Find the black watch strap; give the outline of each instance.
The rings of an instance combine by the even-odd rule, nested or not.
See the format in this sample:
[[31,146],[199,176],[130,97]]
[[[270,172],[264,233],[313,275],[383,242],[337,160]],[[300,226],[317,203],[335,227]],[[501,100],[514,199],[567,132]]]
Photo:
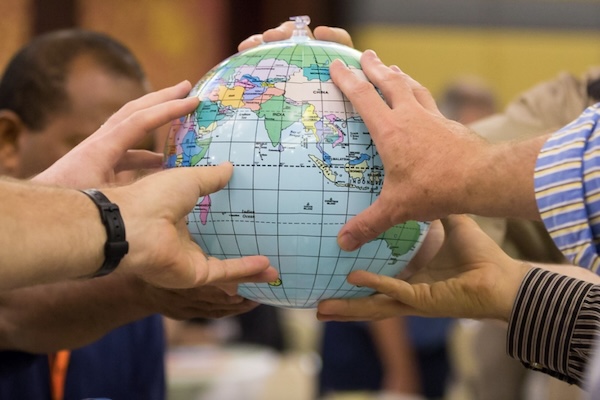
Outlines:
[[126,255],[129,249],[129,245],[126,239],[126,235],[125,226],[118,206],[110,201],[103,193],[96,189],[88,189],[80,191],[89,197],[95,204],[99,210],[102,222],[105,227],[107,235],[107,239],[104,248],[105,259],[100,269],[95,272],[92,277],[98,277],[106,275],[115,270],[124,256]]

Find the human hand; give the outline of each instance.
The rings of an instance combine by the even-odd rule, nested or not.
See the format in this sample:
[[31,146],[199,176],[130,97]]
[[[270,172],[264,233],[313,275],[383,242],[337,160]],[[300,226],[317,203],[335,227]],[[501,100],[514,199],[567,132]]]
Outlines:
[[370,287],[380,293],[372,296],[358,299],[339,299],[322,301],[318,307],[318,319],[323,321],[332,320],[378,320],[397,315],[413,315],[433,317],[492,318],[508,321],[516,295],[523,279],[531,266],[512,259],[499,248],[492,239],[485,235],[473,220],[463,215],[454,215],[444,220],[445,239],[439,251],[430,261],[412,274],[406,281],[362,271],[352,272],[348,277],[348,282],[354,285]]
[[185,81],[176,85],[146,95],[126,104],[106,121],[98,130],[47,169],[32,179],[38,182],[79,189],[106,185],[115,182],[115,175],[120,172],[130,170],[162,168],[162,154],[141,150],[131,150],[134,146],[155,129],[193,111],[200,101],[195,97],[183,98],[190,92],[191,84]]
[[233,169],[229,162],[218,166],[179,168],[162,171],[145,177],[130,185],[103,190],[107,197],[119,206],[126,228],[126,233],[129,244],[129,252],[123,259],[119,268],[136,274],[148,283],[167,288],[190,288],[206,284],[252,282],[269,282],[277,279],[277,271],[269,265],[268,257],[261,256],[250,256],[237,259],[219,260],[213,257],[207,257],[196,243],[192,241],[185,223],[185,218],[197,203],[199,197],[222,189],[230,179]]
[[[143,289],[142,293],[139,297],[143,302],[148,303],[153,312],[161,314],[169,318],[177,320],[187,320],[195,318],[205,318],[212,319],[219,318],[241,314],[256,308],[259,304],[235,294],[227,294],[228,290],[224,290],[218,287],[211,285],[206,285],[188,289],[165,289],[148,284],[142,281]],[[232,288],[234,293],[236,292],[236,288]]]
[[339,232],[338,241],[341,248],[350,251],[371,240],[394,225],[410,220],[428,221],[442,218],[448,215],[468,213],[489,216],[517,217],[539,219],[533,188],[533,172],[537,156],[544,138],[520,143],[492,145],[461,124],[445,118],[438,109],[429,91],[395,66],[386,67],[373,51],[368,50],[361,57],[362,69],[370,82],[360,79],[339,60],[332,61],[330,68],[332,80],[349,99],[366,124],[384,165],[385,174],[381,193],[373,204],[346,224]]
[[[288,21],[283,23],[278,27],[267,30],[261,34],[256,34],[249,37],[243,41],[238,45],[238,50],[241,51],[255,47],[263,43],[285,40],[290,38],[295,28],[294,21]],[[354,48],[352,40],[348,32],[341,28],[323,26],[319,26],[314,29],[314,34],[307,25],[306,30],[309,37],[319,40],[339,43]]]

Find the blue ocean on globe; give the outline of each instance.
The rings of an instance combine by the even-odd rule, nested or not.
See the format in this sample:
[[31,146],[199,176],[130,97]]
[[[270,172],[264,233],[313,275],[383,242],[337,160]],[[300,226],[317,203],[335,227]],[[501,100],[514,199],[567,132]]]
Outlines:
[[234,174],[227,186],[219,192],[202,197],[188,217],[188,228],[194,239],[207,254],[221,259],[260,254],[267,256],[280,273],[280,280],[268,283],[245,283],[240,285],[239,294],[260,303],[289,308],[313,308],[323,299],[358,297],[373,294],[371,289],[347,284],[346,277],[352,270],[365,270],[393,277],[404,268],[418,249],[428,230],[428,222],[411,221],[395,226],[354,252],[343,252],[335,242],[339,230],[348,220],[372,204],[380,193],[384,175],[383,165],[364,123],[349,101],[333,83],[329,74],[329,65],[335,59],[341,59],[356,73],[363,77],[359,62],[360,52],[343,45],[304,38],[270,43],[233,55],[215,67],[197,83],[190,94],[202,100],[195,112],[174,122],[169,133],[165,150],[165,167],[206,167],[229,161],[234,164]]

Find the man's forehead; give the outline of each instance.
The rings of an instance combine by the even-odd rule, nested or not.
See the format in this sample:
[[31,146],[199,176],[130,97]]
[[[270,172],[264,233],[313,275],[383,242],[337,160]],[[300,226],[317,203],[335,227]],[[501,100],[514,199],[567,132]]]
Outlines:
[[[78,125],[70,127],[73,135],[84,136],[89,136],[96,130],[115,112],[128,102],[138,98],[147,93],[147,84],[136,79],[110,71],[91,56],[81,56],[72,61],[65,84],[65,89],[69,99],[69,107],[64,116],[69,119],[70,123]],[[141,144],[142,148],[152,148],[152,141],[150,137],[149,142]]]

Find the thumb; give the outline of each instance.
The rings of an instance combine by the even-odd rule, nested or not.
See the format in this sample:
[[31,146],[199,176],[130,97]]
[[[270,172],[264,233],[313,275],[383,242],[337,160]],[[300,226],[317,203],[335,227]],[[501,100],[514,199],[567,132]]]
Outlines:
[[233,171],[233,165],[229,162],[225,162],[217,166],[205,167],[194,167],[193,170],[199,170],[197,174],[195,174],[194,178],[198,188],[198,197],[213,193],[225,187],[231,178]]
[[314,29],[314,35],[318,40],[334,42],[345,45],[350,47],[354,47],[351,37],[347,31],[341,28],[332,27],[324,26],[319,26]]
[[390,218],[390,214],[386,211],[381,202],[379,197],[372,205],[348,221],[340,231],[337,240],[338,244],[344,251],[351,251],[355,250],[364,244],[374,239],[382,233],[391,228],[394,224]]
[[233,167],[231,163],[226,162],[216,166],[203,166],[197,167],[175,168],[167,171],[178,176],[163,177],[170,181],[171,190],[180,191],[184,194],[194,195],[194,202],[199,197],[216,192],[221,189],[227,184],[231,177],[233,172]]
[[479,227],[475,221],[471,218],[466,215],[462,214],[453,214],[441,219],[441,221],[446,236],[450,235],[452,231],[465,227],[476,228],[478,229]]
[[[134,184],[140,194],[141,191],[151,204],[161,207],[166,205],[175,220],[179,220],[190,212],[197,203],[199,198],[222,189],[228,182],[232,175],[233,167],[231,163],[227,162],[216,166],[211,166],[175,168],[162,171],[146,176]],[[163,190],[157,191],[157,187]]]

